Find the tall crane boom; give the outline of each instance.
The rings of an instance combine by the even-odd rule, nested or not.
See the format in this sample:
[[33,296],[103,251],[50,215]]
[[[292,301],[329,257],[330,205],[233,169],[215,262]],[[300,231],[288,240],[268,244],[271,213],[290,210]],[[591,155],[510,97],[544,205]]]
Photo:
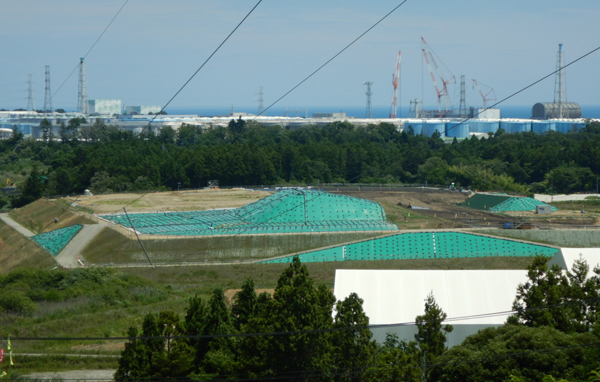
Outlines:
[[439,111],[439,116],[442,117],[442,106],[441,99],[443,94],[439,89],[433,72],[429,60],[427,53],[425,49],[422,49],[423,54],[429,70],[437,95]]
[[[487,101],[496,100],[496,98],[487,98],[487,96],[493,93],[493,89],[489,89],[491,90],[486,94],[484,95],[483,91],[481,89],[477,80],[473,79],[472,80],[474,84],[477,88],[483,100],[483,108],[486,109],[487,107]],[[495,97],[495,93],[494,96]]]
[[[426,42],[423,37],[421,37],[423,48],[424,55],[430,71],[431,75],[434,80],[434,83],[438,97],[438,101],[440,112],[440,118],[442,115],[442,107],[441,103],[443,98],[444,104],[444,109],[447,113],[449,111],[448,84],[455,84],[456,82],[454,74],[449,80],[445,80],[443,75],[438,66],[433,55],[430,46]],[[437,86],[433,72],[431,68],[430,61],[433,65],[439,77],[442,82],[442,89],[440,90]]]
[[397,61],[396,70],[394,74],[393,75],[393,80],[392,82],[394,91],[393,95],[392,106],[392,110],[390,114],[390,118],[396,118],[397,116],[398,93],[399,78],[400,74],[401,60],[401,51],[399,51]]

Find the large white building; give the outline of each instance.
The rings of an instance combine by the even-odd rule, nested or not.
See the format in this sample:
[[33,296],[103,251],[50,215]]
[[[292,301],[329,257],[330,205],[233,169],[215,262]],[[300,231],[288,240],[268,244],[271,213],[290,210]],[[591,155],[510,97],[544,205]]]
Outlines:
[[88,100],[89,110],[90,115],[96,114],[103,115],[118,115],[122,113],[122,104],[121,100],[115,99],[92,99]]
[[372,330],[374,338],[382,343],[387,333],[395,333],[401,340],[412,341],[417,330],[415,320],[418,315],[424,314],[425,302],[428,295],[432,292],[437,303],[449,319],[446,323],[453,325],[454,329],[447,337],[447,346],[457,346],[468,336],[486,327],[504,325],[512,308],[518,285],[527,281],[527,270],[345,270],[337,269],[334,290],[335,299],[342,300],[352,293],[356,293],[364,300],[363,308],[370,321],[370,325],[380,325]]
[[[518,286],[528,281],[527,270],[349,270],[337,269],[335,278],[334,293],[337,300],[343,300],[353,292],[363,299],[363,310],[370,320],[370,325],[376,325],[371,329],[375,340],[384,342],[387,333],[397,334],[400,340],[412,341],[417,331],[415,320],[418,315],[424,315],[426,297],[432,292],[438,305],[447,315],[446,323],[454,326],[454,331],[447,335],[447,346],[451,347],[460,344],[467,337],[487,327],[497,327],[503,325],[512,312],[512,305],[515,299]],[[575,260],[586,260],[590,268],[588,277],[593,276],[594,267],[600,266],[600,248],[562,248],[548,263],[549,267],[555,264],[566,272],[570,271]]]
[[162,110],[162,106],[152,106],[144,105],[146,106],[141,105],[137,106],[131,105],[125,105],[124,108],[124,114],[133,115],[143,115],[154,114],[158,113]]

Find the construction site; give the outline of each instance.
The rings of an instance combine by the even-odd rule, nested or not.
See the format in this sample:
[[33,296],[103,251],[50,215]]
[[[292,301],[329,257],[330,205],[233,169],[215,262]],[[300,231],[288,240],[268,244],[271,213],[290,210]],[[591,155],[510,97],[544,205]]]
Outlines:
[[[101,266],[120,267],[176,266],[253,263],[288,263],[296,254],[305,262],[327,262],[502,257],[553,256],[558,250],[543,239],[536,241],[536,236],[546,237],[548,232],[576,229],[594,236],[600,227],[595,213],[582,214],[561,210],[531,198],[479,193],[469,196],[458,191],[438,189],[406,189],[372,190],[341,190],[289,189],[273,192],[238,189],[224,190],[201,190],[146,194],[141,198],[134,194],[92,195],[52,200],[41,200],[3,215],[3,219],[25,230],[24,237],[31,240],[31,252],[62,267]],[[529,240],[509,238],[511,231],[527,231]],[[546,208],[550,213],[540,214],[535,209]],[[55,221],[53,215],[63,215]]]

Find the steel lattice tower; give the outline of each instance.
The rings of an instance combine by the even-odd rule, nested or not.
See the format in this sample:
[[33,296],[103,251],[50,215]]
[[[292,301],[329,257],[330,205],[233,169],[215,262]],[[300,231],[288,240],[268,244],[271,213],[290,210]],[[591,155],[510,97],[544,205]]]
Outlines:
[[557,72],[555,78],[554,103],[558,105],[558,118],[564,118],[568,117],[568,112],[566,107],[567,99],[566,76],[565,70],[563,69],[564,65],[564,53],[562,50],[563,43],[559,44],[559,49],[557,53]]
[[261,87],[259,88],[258,99],[258,115],[260,115],[263,113],[264,109],[264,98],[263,87]]
[[79,113],[88,114],[89,112],[87,90],[86,67],[84,62],[84,58],[81,58],[80,61],[79,82],[78,91],[78,105],[77,109]]
[[43,111],[46,113],[52,112],[53,107],[52,106],[52,99],[50,83],[50,66],[46,64],[45,69],[45,88],[44,107]]
[[28,103],[27,110],[29,111],[33,111],[35,110],[34,105],[34,94],[32,76],[30,73],[28,76]]
[[366,102],[366,118],[372,118],[371,95],[372,96],[371,86],[374,82],[362,82],[364,83],[362,84],[367,86],[367,90],[365,93],[367,97]]
[[461,75],[460,90],[460,98],[459,113],[459,117],[461,118],[465,118],[467,117],[466,96],[465,75]]

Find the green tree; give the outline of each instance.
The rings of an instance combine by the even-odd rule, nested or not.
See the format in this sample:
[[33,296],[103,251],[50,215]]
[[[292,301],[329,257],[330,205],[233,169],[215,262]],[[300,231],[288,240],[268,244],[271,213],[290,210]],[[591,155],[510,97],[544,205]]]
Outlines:
[[130,339],[125,343],[125,347],[118,361],[118,366],[114,376],[116,381],[140,381],[148,378],[150,374],[150,363],[148,358],[149,352],[143,340],[138,339],[138,332],[136,327],[130,327],[127,334]]
[[249,278],[243,283],[241,291],[236,293],[234,297],[234,301],[232,305],[231,312],[235,329],[239,331],[254,317],[257,307],[257,297],[254,286],[254,282],[252,278]]
[[416,317],[417,332],[415,335],[416,342],[420,351],[422,372],[426,379],[429,379],[430,368],[427,366],[446,351],[446,334],[453,331],[453,325],[442,325],[443,321],[447,318],[447,314],[438,306],[432,293],[430,293],[425,300],[425,310],[424,315],[420,315]]
[[326,288],[315,288],[308,271],[296,255],[288,268],[284,270],[278,281],[268,314],[270,315],[270,326],[274,332],[291,332],[292,334],[281,336],[273,336],[268,339],[268,349],[266,354],[269,363],[268,368],[276,375],[284,376],[288,373],[293,373],[297,380],[322,380],[324,372],[331,366],[331,348],[327,333],[309,333],[304,331],[331,328],[332,324],[331,313],[335,299],[330,291]]
[[362,381],[365,373],[369,367],[373,366],[376,344],[372,339],[372,334],[369,328],[369,319],[364,312],[362,308],[363,300],[355,293],[351,293],[346,299],[337,302],[335,308],[336,312],[333,327],[344,330],[335,331],[332,336],[333,350],[333,362],[337,371],[335,378],[336,381]]
[[45,188],[45,181],[43,176],[38,170],[37,166],[34,166],[31,171],[24,185],[21,190],[20,194],[13,204],[14,207],[20,207],[28,204],[36,200],[41,198],[44,192]]
[[44,118],[41,122],[39,127],[42,134],[42,140],[46,142],[51,142],[53,139],[53,127],[51,122],[46,118]]
[[586,379],[589,372],[597,368],[599,364],[600,351],[597,345],[598,339],[591,333],[577,333],[567,334],[550,327],[533,327],[505,325],[497,328],[488,327],[466,338],[463,343],[450,349],[437,359],[431,373],[431,379],[440,382],[503,382],[512,377],[527,382],[535,382],[543,380],[547,376],[559,376],[568,380],[581,381]]
[[576,261],[572,267],[573,271],[566,274],[556,265],[548,268],[547,264],[549,259],[538,255],[528,267],[528,282],[518,285],[516,298],[513,304],[513,309],[516,313],[508,319],[508,324],[521,324],[532,327],[549,326],[567,333],[574,332],[589,332],[598,319],[598,313],[600,309],[600,303],[597,299],[600,295],[600,269],[595,268],[595,275],[588,277],[589,267],[585,261]]

